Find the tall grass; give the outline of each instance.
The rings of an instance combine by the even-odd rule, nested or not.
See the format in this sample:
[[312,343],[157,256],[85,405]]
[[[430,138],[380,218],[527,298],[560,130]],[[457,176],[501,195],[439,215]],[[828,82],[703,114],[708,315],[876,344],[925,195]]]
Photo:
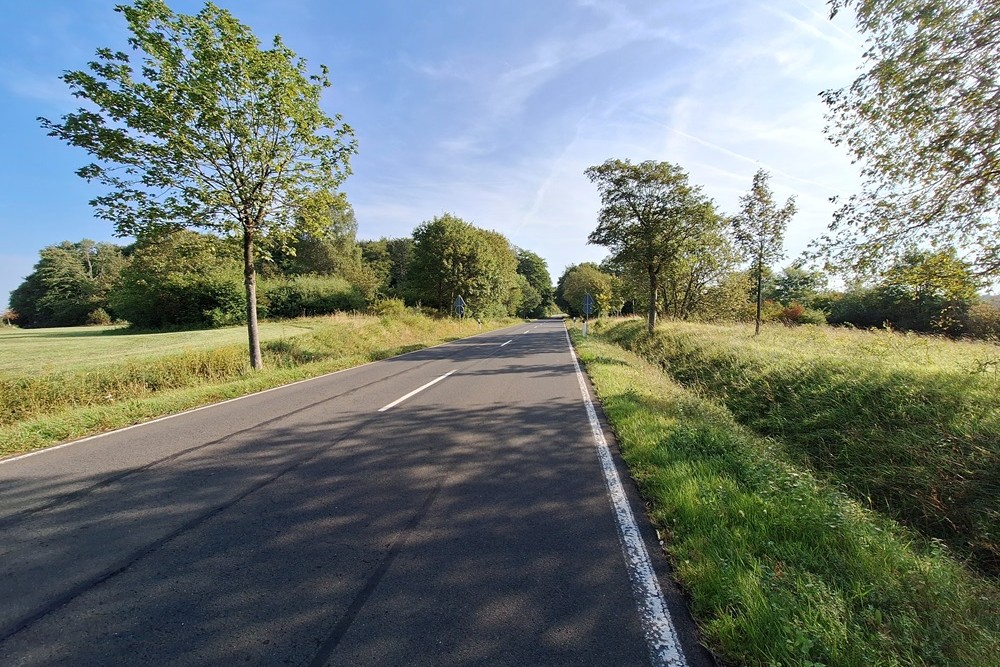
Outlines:
[[[660,529],[677,578],[690,595],[693,612],[708,645],[727,664],[755,666],[791,665],[868,667],[872,665],[938,665],[980,667],[996,664],[1000,643],[996,585],[969,572],[935,545],[857,502],[798,463],[779,441],[761,437],[737,424],[726,407],[677,384],[658,368],[596,334],[585,340],[574,334],[574,341],[613,428],[625,458]],[[610,330],[615,338],[623,338],[633,324]]]
[[738,421],[762,435],[780,440],[790,454],[870,507],[947,544],[959,556],[990,576],[1000,576],[1000,377],[994,368],[1000,349],[988,344],[969,344],[883,332],[839,331],[826,328],[769,328],[756,338],[747,327],[664,323],[652,338],[646,336],[641,322],[629,321],[610,327],[607,337],[664,368],[674,379],[722,402]]
[[[391,317],[346,316],[342,315],[305,320],[310,332],[262,342],[265,371],[251,371],[245,345],[228,344],[206,349],[199,348],[198,337],[214,332],[186,332],[194,349],[185,352],[126,359],[122,362],[46,373],[0,372],[0,455],[16,453],[222,399],[383,358],[479,332],[479,326],[472,320],[434,319],[408,312]],[[139,335],[121,339],[123,347],[135,343]],[[507,322],[486,322],[483,327],[498,327]],[[44,366],[44,358],[38,358],[38,366]]]

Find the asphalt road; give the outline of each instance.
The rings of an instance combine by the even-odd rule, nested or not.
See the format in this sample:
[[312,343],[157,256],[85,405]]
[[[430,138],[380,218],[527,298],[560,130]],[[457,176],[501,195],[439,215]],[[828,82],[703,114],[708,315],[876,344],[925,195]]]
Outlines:
[[0,665],[591,665],[708,664],[628,481],[624,486],[669,613],[666,632],[676,638],[684,657],[656,645],[656,618],[651,621],[639,574],[614,510],[563,325],[556,320],[519,325],[0,463]]

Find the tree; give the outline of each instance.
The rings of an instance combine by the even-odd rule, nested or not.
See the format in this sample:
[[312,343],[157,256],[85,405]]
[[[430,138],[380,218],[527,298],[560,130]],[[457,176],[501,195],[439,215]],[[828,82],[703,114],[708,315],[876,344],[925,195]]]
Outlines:
[[826,290],[827,278],[822,272],[806,269],[796,263],[787,267],[767,285],[765,298],[770,298],[787,306],[793,303],[798,303],[806,307],[812,307],[822,291]]
[[712,201],[701,194],[700,188],[689,185],[687,174],[678,166],[665,162],[648,161],[634,165],[627,160],[610,159],[601,165],[589,167],[584,174],[597,185],[602,201],[598,225],[588,238],[588,243],[606,246],[610,249],[616,262],[642,274],[647,284],[647,312],[648,330],[652,334],[657,318],[657,301],[661,277],[668,265],[697,243],[702,230],[717,218]]
[[217,237],[188,230],[179,230],[154,236],[141,236],[132,252],[128,265],[121,272],[119,284],[109,298],[114,315],[129,321],[134,326],[153,329],[178,326],[203,327],[236,325],[244,322],[245,309],[240,286],[241,263],[231,253],[230,243]]
[[114,223],[117,234],[140,236],[189,226],[241,239],[251,366],[262,368],[257,321],[255,260],[261,243],[286,242],[302,231],[319,233],[336,203],[335,190],[349,173],[349,156],[357,150],[352,131],[339,116],[328,117],[319,106],[321,91],[330,84],[326,67],[310,77],[305,64],[276,36],[270,49],[262,49],[254,34],[227,11],[208,2],[197,15],[176,14],[161,0],[136,0],[134,4],[116,6],[128,24],[130,48],[142,55],[138,64],[126,53],[102,47],[87,71],[69,71],[61,77],[75,96],[92,104],[56,121],[38,119],[51,135],[84,149],[96,160],[76,173],[105,186],[106,192],[91,201],[98,216]]
[[441,311],[448,311],[458,296],[462,296],[472,312],[484,315],[505,315],[508,311],[511,289],[515,286],[517,260],[512,246],[505,237],[496,232],[480,229],[449,213],[420,224],[413,232],[414,241],[412,258],[407,269],[407,286],[416,299]]
[[522,301],[520,315],[524,317],[543,317],[552,302],[552,282],[545,260],[535,253],[530,251],[518,248],[516,252],[517,258],[517,273],[526,279],[528,289],[522,289]]
[[67,241],[43,248],[33,271],[11,295],[10,305],[19,315],[19,324],[24,327],[77,326],[90,323],[91,316],[108,309],[108,295],[116,283],[125,261],[120,247],[109,243],[96,243],[88,239],[75,243]]
[[733,235],[737,245],[748,255],[751,265],[751,273],[755,288],[756,306],[755,335],[759,335],[762,317],[764,272],[769,265],[783,256],[783,236],[788,222],[796,211],[794,198],[789,198],[783,207],[778,208],[768,184],[769,175],[765,170],[759,169],[754,176],[753,183],[750,191],[740,198],[741,211],[733,220]]
[[615,277],[603,271],[594,263],[587,262],[577,265],[572,265],[566,268],[558,283],[557,294],[557,303],[570,315],[575,317],[584,315],[584,303],[585,295],[589,293],[594,301],[594,311],[590,314],[595,316],[608,313],[612,310],[615,287]]
[[847,89],[825,91],[822,96],[829,109],[827,134],[834,144],[845,145],[861,169],[864,187],[837,212],[829,235],[820,241],[819,248],[836,263],[862,270],[899,256],[910,245],[938,247],[955,246],[969,251],[975,270],[983,276],[1000,273],[1000,92],[996,62],[1000,48],[1000,4],[993,0],[830,0],[833,16],[842,8],[853,8],[858,29],[867,36],[864,71]]

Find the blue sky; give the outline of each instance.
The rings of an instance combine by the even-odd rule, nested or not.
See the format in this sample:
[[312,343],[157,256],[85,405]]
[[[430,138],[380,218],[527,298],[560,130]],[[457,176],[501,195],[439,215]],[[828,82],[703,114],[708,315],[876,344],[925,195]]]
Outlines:
[[[602,260],[606,252],[585,242],[595,225],[600,199],[582,171],[609,158],[678,162],[724,211],[734,213],[758,166],[769,170],[778,197],[797,196],[799,210],[785,237],[789,259],[825,230],[833,211],[830,196],[851,194],[858,178],[844,151],[826,142],[820,90],[847,85],[856,76],[862,45],[847,15],[830,22],[823,0],[704,0],[697,2],[645,0],[219,0],[267,44],[275,33],[313,66],[329,65],[333,84],[322,101],[328,113],[341,113],[357,134],[360,150],[344,188],[357,213],[360,239],[408,235],[416,225],[446,211],[506,235],[513,243],[544,256],[555,280],[567,264]],[[56,118],[78,106],[58,77],[63,70],[82,68],[99,46],[126,49],[127,32],[113,0],[36,0],[6,4],[0,54],[0,135],[6,158],[0,164],[0,304],[31,270],[40,247],[66,240],[114,240],[111,224],[94,218],[88,203],[97,189],[74,174],[88,156],[45,135],[35,117]],[[195,14],[202,2],[167,0],[175,11]]]

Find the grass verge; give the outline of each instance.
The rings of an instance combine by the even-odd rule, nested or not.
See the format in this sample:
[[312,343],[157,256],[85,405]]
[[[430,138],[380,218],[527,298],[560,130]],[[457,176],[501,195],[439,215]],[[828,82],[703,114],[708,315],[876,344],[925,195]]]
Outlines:
[[[435,319],[413,314],[381,318],[341,315],[307,320],[310,331],[289,337],[272,339],[261,343],[266,370],[255,372],[249,369],[245,345],[230,344],[207,349],[199,344],[200,331],[187,332],[192,348],[186,352],[126,359],[116,364],[44,374],[0,374],[0,456],[26,452],[61,442],[145,421],[149,419],[381,359],[478,333],[482,329],[472,320]],[[511,322],[484,322],[483,329],[504,327]]]
[[684,386],[692,387],[723,403],[740,422],[762,435],[780,440],[790,455],[863,503],[931,537],[944,541],[958,556],[992,578],[1000,575],[1000,376],[992,366],[1000,359],[1000,348],[991,344],[967,343],[882,332],[836,330],[824,327],[768,327],[756,338],[749,327],[663,322],[652,339],[645,334],[645,323],[633,320],[618,323],[605,330],[608,338],[658,365]]
[[690,593],[694,615],[708,644],[727,663],[758,666],[789,665],[941,665],[986,667],[994,664],[1000,647],[996,586],[988,580],[976,577],[935,545],[855,501],[795,463],[778,442],[755,435],[739,425],[726,408],[676,384],[658,368],[598,335],[583,340],[573,331],[574,342],[615,432],[621,451],[641,489],[655,523],[666,533],[665,546],[681,585]]

